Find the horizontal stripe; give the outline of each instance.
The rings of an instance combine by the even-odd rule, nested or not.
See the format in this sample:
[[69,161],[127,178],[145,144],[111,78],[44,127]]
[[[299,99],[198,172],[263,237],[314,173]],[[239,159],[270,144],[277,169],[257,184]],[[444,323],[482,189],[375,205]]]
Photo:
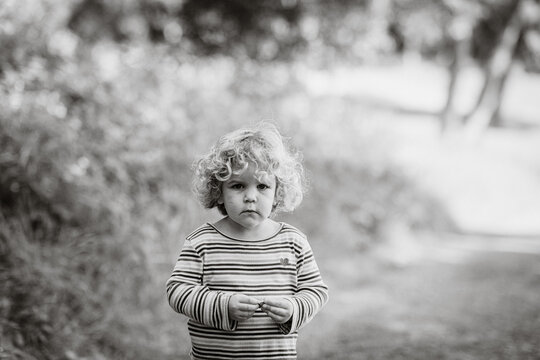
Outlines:
[[[328,300],[327,288],[322,279],[311,249],[304,234],[290,225],[283,223],[280,230],[270,238],[256,241],[246,241],[228,237],[207,224],[195,230],[187,237],[171,276],[167,282],[167,294],[169,302],[174,310],[189,317],[188,328],[192,341],[192,356],[196,359],[296,359],[296,348],[297,330],[310,321]],[[248,320],[241,322],[231,321],[228,317],[228,302],[233,293],[242,293],[256,297],[286,297],[291,299],[295,310],[293,317],[286,325],[277,324],[265,313],[259,310]]]

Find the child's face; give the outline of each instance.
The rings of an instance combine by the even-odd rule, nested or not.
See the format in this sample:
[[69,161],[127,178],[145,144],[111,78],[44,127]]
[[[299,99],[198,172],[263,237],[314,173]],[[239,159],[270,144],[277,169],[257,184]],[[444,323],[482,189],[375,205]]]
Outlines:
[[229,180],[222,183],[222,191],[219,202],[223,203],[229,217],[233,221],[244,228],[249,229],[255,229],[265,221],[270,216],[273,207],[276,188],[276,181],[275,176],[265,176],[258,180],[255,175],[255,166],[251,165],[244,172],[238,175],[233,174]]

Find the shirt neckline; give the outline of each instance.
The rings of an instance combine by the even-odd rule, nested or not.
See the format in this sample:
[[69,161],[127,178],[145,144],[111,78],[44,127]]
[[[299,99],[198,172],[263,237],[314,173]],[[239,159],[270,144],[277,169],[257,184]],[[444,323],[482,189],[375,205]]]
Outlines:
[[234,237],[223,232],[211,223],[207,222],[206,224],[213,228],[214,230],[223,236],[229,239],[237,241],[250,242],[259,242],[268,240],[273,238],[279,234],[282,230],[284,226],[284,222],[278,222],[279,226],[276,232],[265,238],[259,239],[250,240],[246,239],[242,239]]

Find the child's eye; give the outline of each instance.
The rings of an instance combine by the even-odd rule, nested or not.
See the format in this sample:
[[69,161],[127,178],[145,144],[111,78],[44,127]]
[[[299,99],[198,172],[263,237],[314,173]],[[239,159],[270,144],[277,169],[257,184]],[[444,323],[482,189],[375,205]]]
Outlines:
[[259,190],[265,190],[271,188],[268,185],[264,184],[259,184],[258,187]]
[[232,189],[239,190],[243,188],[243,185],[241,184],[235,183],[237,184],[233,184],[230,186]]

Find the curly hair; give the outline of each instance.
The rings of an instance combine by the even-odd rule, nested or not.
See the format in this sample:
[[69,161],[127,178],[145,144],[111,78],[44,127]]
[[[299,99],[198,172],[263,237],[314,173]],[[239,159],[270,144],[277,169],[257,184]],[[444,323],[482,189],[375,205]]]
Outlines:
[[276,190],[273,209],[272,213],[293,211],[302,201],[305,188],[305,178],[300,153],[292,151],[287,145],[278,130],[273,124],[262,122],[253,127],[239,129],[221,137],[208,153],[194,163],[195,175],[193,181],[193,191],[203,206],[210,209],[216,207],[223,215],[227,215],[224,205],[217,203],[221,195],[222,184],[234,174],[240,174],[249,166],[256,166],[255,174],[259,180],[264,176],[276,176]]

